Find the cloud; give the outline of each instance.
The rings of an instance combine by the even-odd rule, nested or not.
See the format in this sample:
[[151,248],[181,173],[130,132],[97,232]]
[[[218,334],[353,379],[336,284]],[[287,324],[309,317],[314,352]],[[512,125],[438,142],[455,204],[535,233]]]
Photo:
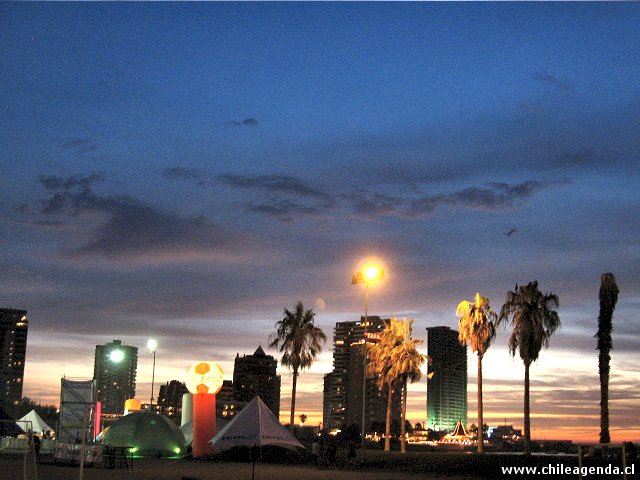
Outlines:
[[224,174],[217,177],[220,182],[233,187],[257,190],[269,193],[278,193],[301,197],[309,197],[323,200],[329,202],[333,201],[332,196],[293,176],[276,174],[272,175],[246,175]]
[[258,125],[258,121],[255,118],[251,117],[247,118],[240,121],[229,121],[228,123],[232,125],[239,126],[249,127],[253,127]]
[[246,175],[225,174],[217,176],[217,180],[223,184],[238,189],[256,191],[262,198],[246,203],[246,211],[262,214],[274,217],[285,223],[289,223],[301,217],[316,216],[324,215],[335,207],[336,202],[333,196],[294,176],[277,174],[271,175]]
[[341,195],[341,198],[349,202],[354,213],[358,216],[371,219],[381,216],[404,216],[403,213],[406,209],[406,201],[399,197],[394,197],[379,193],[372,193],[363,191]]
[[519,207],[535,193],[546,187],[542,182],[530,180],[519,184],[497,183],[490,183],[483,187],[470,187],[450,194],[427,196],[412,202],[412,209],[430,214],[435,207],[449,205],[472,209],[496,211]]
[[547,187],[567,182],[544,182],[533,180],[512,184],[504,182],[487,183],[483,186],[465,188],[451,193],[431,195],[425,195],[414,189],[407,189],[407,193],[400,195],[391,195],[381,192],[379,187],[376,191],[363,189],[347,193],[339,193],[333,196],[318,189],[298,178],[287,175],[246,175],[224,174],[216,178],[222,183],[239,189],[254,190],[260,192],[266,197],[261,200],[247,205],[246,211],[272,216],[289,223],[297,216],[324,215],[341,210],[349,210],[358,217],[366,219],[373,219],[386,216],[407,219],[420,219],[434,214],[438,208],[449,206],[468,209],[496,212],[519,208],[536,193]]
[[169,261],[173,258],[182,260],[194,256],[215,256],[219,258],[240,255],[240,250],[246,242],[237,234],[210,224],[202,217],[186,217],[162,211],[156,207],[145,204],[128,195],[114,196],[102,196],[93,192],[92,185],[105,180],[101,174],[93,174],[86,177],[71,176],[67,177],[49,176],[39,178],[40,182],[49,195],[43,202],[42,213],[48,215],[70,213],[74,216],[91,213],[101,214],[105,219],[95,228],[89,229],[88,238],[85,244],[72,252],[72,256],[98,256],[115,259],[144,258],[156,261]]
[[314,215],[318,215],[322,214],[322,210],[312,206],[309,206],[286,200],[281,200],[270,203],[262,203],[248,206],[246,211],[263,214],[276,217],[285,223],[289,223],[293,221],[295,217]]
[[449,206],[477,210],[482,210],[495,212],[517,208],[525,204],[527,200],[540,190],[556,183],[548,184],[538,181],[530,180],[518,184],[498,183],[489,183],[481,187],[471,187],[446,194],[398,197],[390,196],[378,193],[359,192],[341,196],[351,204],[354,214],[368,218],[374,218],[380,216],[394,216],[407,219],[414,219],[434,215],[438,208]]
[[581,168],[592,166],[598,166],[603,160],[590,151],[586,150],[585,151],[575,152],[571,152],[559,155],[555,158],[554,164],[560,167]]
[[58,229],[67,228],[69,225],[61,221],[51,220],[38,220],[30,221],[18,220],[14,220],[14,223],[21,225],[25,225],[31,227],[39,229]]
[[38,180],[46,190],[52,191],[65,190],[71,190],[77,188],[84,189],[82,190],[88,189],[95,184],[104,182],[104,174],[100,173],[93,173],[87,176],[83,177],[75,175],[63,177],[53,175],[49,176],[42,176],[38,177]]
[[188,167],[176,166],[162,169],[162,177],[168,180],[194,180],[196,184],[201,186],[209,184],[210,177],[203,172],[197,169]]
[[88,139],[78,138],[74,138],[69,140],[62,145],[62,148],[75,150],[79,152],[84,153],[96,151],[100,146]]
[[540,82],[555,86],[561,90],[565,91],[569,91],[573,90],[573,85],[566,81],[562,81],[552,74],[540,72],[535,72],[533,75],[533,79]]

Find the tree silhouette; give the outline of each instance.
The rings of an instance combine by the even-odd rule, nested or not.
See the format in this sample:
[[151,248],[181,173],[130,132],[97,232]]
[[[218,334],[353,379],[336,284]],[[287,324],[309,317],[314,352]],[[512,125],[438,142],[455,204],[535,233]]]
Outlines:
[[600,308],[598,320],[597,347],[599,354],[598,365],[599,369],[601,400],[600,399],[601,417],[600,443],[610,443],[609,422],[609,410],[608,406],[609,390],[610,360],[610,351],[612,348],[612,323],[613,313],[617,302],[619,290],[614,277],[613,273],[606,273],[601,275],[601,285],[599,294]]
[[515,291],[508,291],[505,302],[502,307],[498,322],[505,320],[511,324],[512,332],[509,342],[509,351],[514,357],[517,350],[525,366],[524,392],[524,455],[530,455],[530,412],[529,371],[531,363],[536,361],[543,346],[548,347],[551,335],[560,327],[560,318],[554,309],[558,307],[559,301],[557,295],[550,293],[543,294],[539,291],[537,281],[533,281],[525,286],[516,286]]
[[278,349],[282,353],[281,364],[291,369],[293,374],[292,394],[290,420],[290,429],[294,429],[295,405],[296,397],[297,379],[300,371],[309,368],[322,348],[322,343],[326,342],[326,337],[322,330],[314,325],[315,314],[312,309],[305,310],[302,302],[298,302],[294,312],[284,308],[284,318],[275,324],[276,331],[271,333],[269,337],[269,347]]
[[400,425],[401,449],[402,453],[406,452],[406,415],[407,381],[413,383],[421,378],[421,366],[429,358],[417,351],[417,346],[421,344],[422,340],[411,338],[413,320],[405,322],[393,318],[386,322],[380,336],[380,340],[371,347],[371,362],[369,366],[370,371],[377,376],[378,386],[381,390],[386,384],[388,390],[385,438],[385,451],[390,451],[391,419],[391,406],[394,389],[399,385],[402,389],[402,413]]
[[[478,425],[484,425],[483,412],[482,379],[482,360],[484,355],[489,347],[491,342],[495,337],[495,323],[497,319],[497,315],[490,307],[489,300],[477,293],[473,302],[465,301],[460,302],[456,310],[456,315],[460,317],[459,324],[459,340],[462,345],[470,344],[473,352],[476,352],[478,357],[478,372],[477,376],[478,394]],[[483,429],[479,429],[478,434],[478,442],[477,449],[478,453],[484,453],[484,434]]]

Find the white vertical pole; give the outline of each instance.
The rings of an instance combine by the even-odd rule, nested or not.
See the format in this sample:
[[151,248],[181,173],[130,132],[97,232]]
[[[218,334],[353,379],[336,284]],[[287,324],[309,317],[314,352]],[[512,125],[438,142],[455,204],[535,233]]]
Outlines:
[[366,414],[366,408],[367,360],[367,341],[366,337],[368,325],[368,289],[369,283],[365,282],[365,315],[364,320],[363,343],[363,378],[362,401],[362,410],[361,443],[362,441],[361,450],[361,462],[364,462],[364,454],[366,430],[365,428]]
[[[27,439],[28,443],[27,448],[28,450],[30,447],[29,442],[33,442],[32,431],[32,425],[30,421],[26,421],[27,433]],[[27,480],[27,452],[25,452],[23,460],[23,480]]]
[[83,429],[82,442],[80,450],[80,463],[79,480],[83,480],[83,474],[85,454],[86,433],[87,425],[87,410],[85,409],[83,421]]
[[153,412],[154,391],[155,370],[156,356],[156,352],[154,348],[153,355],[153,361],[152,376],[151,395],[150,404],[150,408]]

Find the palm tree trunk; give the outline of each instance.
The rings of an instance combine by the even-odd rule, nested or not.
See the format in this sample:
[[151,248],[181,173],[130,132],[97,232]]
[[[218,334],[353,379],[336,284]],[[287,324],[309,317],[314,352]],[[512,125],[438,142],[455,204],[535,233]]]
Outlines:
[[530,455],[530,439],[531,441],[530,432],[530,405],[529,382],[529,369],[530,365],[525,362],[525,369],[524,392],[524,455]]
[[478,356],[478,371],[477,378],[478,400],[478,441],[477,450],[479,454],[484,453],[484,431],[483,427],[484,423],[483,418],[483,407],[482,384],[482,361],[483,355],[479,353]]
[[601,398],[600,401],[601,418],[600,425],[601,430],[600,432],[599,439],[600,443],[610,443],[609,422],[609,410],[608,406],[609,390],[609,375],[610,369],[609,362],[610,358],[609,351],[601,350],[599,354],[599,365],[600,387]]
[[390,451],[391,424],[391,407],[392,403],[393,389],[391,385],[387,385],[388,389],[388,397],[386,415],[385,441],[384,451]]
[[295,424],[294,426],[295,407],[296,397],[297,379],[298,373],[296,369],[294,369],[293,374],[292,397],[291,402],[290,425],[290,430],[293,431]]
[[601,284],[599,296],[600,300],[600,310],[598,320],[598,330],[597,335],[598,341],[597,348],[599,351],[599,359],[598,363],[599,371],[601,400],[600,398],[601,416],[601,420],[600,443],[610,443],[608,398],[609,400],[610,357],[610,353],[612,346],[612,322],[613,314],[617,301],[619,290],[614,277],[613,273],[606,273],[601,275]]
[[402,393],[403,397],[402,398],[401,426],[401,453],[406,453],[406,414],[407,392],[407,379],[406,374],[403,378]]

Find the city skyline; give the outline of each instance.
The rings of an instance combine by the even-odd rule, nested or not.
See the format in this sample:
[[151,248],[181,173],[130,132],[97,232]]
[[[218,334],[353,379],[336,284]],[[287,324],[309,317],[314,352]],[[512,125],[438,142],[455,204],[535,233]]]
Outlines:
[[[41,402],[57,402],[61,376],[90,378],[94,346],[116,338],[139,348],[137,396],[150,398],[151,355],[145,347],[148,337],[157,339],[156,383],[180,379],[194,360],[216,360],[230,380],[234,356],[266,346],[275,322],[299,300],[317,313],[316,323],[329,336],[336,322],[358,320],[364,312],[364,287],[350,285],[351,277],[367,256],[383,262],[386,277],[369,290],[369,315],[414,318],[414,337],[425,339],[428,326],[457,327],[456,305],[480,292],[498,310],[513,285],[538,280],[541,291],[559,295],[561,327],[531,369],[532,437],[596,441],[599,429],[599,391],[596,342],[600,274],[613,271],[621,291],[614,315],[610,399],[612,439],[640,441],[639,303],[640,239],[639,159],[640,56],[640,5],[633,3],[382,3],[273,3],[149,4],[1,3],[0,8],[1,78],[0,151],[0,307],[28,310],[29,330],[23,394]],[[523,366],[507,352],[508,331],[501,329],[483,361],[485,422],[522,426]],[[322,417],[322,377],[331,370],[331,339],[312,368],[300,375],[296,409],[314,421]],[[425,421],[423,382],[409,387],[409,420]],[[286,413],[291,389],[291,373],[281,368],[281,411]],[[469,367],[468,422],[475,417],[475,368]]]

